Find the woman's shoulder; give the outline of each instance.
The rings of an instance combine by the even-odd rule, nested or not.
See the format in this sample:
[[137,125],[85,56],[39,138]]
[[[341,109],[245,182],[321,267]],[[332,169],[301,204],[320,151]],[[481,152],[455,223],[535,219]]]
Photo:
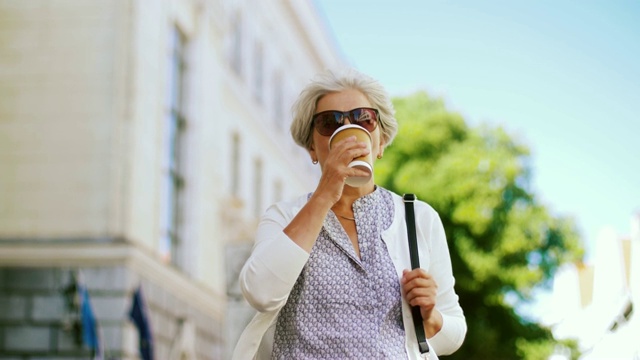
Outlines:
[[[425,201],[418,199],[414,200],[414,207],[416,215],[420,215],[421,214],[433,216],[438,216],[437,212],[430,204]],[[400,207],[404,208],[404,204],[403,195],[400,195],[392,191],[383,188],[380,189],[390,194],[393,200],[396,207]]]

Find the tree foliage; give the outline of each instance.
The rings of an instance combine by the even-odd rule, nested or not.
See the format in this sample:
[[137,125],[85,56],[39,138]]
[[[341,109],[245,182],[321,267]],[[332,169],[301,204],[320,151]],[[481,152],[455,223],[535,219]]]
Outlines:
[[518,304],[530,301],[535,288],[546,284],[559,265],[582,258],[583,252],[574,225],[569,219],[554,216],[538,201],[530,188],[531,167],[528,148],[519,143],[502,129],[485,126],[474,128],[468,126],[462,116],[447,109],[443,101],[431,98],[423,91],[407,97],[393,99],[400,128],[395,141],[385,150],[384,158],[376,163],[375,176],[378,184],[398,193],[413,193],[434,207],[442,218],[450,248],[457,291],[467,319],[468,331],[465,342],[459,351],[447,358],[457,359],[545,359],[552,351],[555,343],[549,330],[516,312]]

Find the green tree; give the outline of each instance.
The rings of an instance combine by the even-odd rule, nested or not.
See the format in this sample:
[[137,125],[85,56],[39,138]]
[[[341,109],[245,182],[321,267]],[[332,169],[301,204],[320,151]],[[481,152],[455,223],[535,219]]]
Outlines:
[[413,193],[433,206],[441,216],[449,243],[457,291],[467,319],[468,329],[466,340],[459,351],[447,358],[456,359],[546,359],[556,344],[549,330],[516,312],[518,305],[532,300],[533,290],[540,286],[547,286],[554,271],[563,263],[581,260],[583,249],[571,219],[554,216],[538,201],[530,188],[530,165],[529,150],[501,129],[484,126],[476,128],[469,127],[461,115],[448,110],[442,100],[432,99],[422,91],[407,97],[393,99],[400,128],[394,143],[385,150],[384,158],[377,162],[375,171],[376,183],[398,193]]

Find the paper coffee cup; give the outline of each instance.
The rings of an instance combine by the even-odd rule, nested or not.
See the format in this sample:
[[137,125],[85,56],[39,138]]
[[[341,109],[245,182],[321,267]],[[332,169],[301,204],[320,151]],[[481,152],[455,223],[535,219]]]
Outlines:
[[348,166],[351,167],[356,167],[368,172],[368,176],[358,176],[348,177],[345,181],[346,184],[353,187],[359,187],[369,182],[372,177],[372,157],[371,136],[369,132],[361,126],[353,124],[348,124],[343,126],[342,126],[335,131],[330,138],[329,143],[330,149],[333,143],[352,136],[356,136],[358,142],[365,142],[369,150],[369,154],[353,159]]

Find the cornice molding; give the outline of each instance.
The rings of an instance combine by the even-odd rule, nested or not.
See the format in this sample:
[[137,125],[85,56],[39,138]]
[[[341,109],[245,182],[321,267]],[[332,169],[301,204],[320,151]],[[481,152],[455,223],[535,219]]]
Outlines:
[[201,312],[218,320],[223,321],[226,305],[226,297],[203,286],[171,266],[161,262],[133,244],[115,240],[102,239],[92,241],[86,240],[51,241],[43,240],[0,240],[0,267],[87,267],[116,266],[121,265],[131,269],[141,277],[159,285],[177,298],[195,307]]

